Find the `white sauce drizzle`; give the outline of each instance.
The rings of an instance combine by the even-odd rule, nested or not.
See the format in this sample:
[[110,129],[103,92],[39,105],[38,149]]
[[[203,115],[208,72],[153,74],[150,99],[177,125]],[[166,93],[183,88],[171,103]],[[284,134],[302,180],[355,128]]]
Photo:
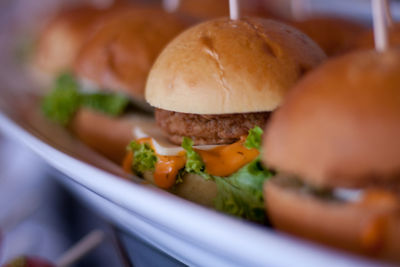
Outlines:
[[[170,156],[174,156],[180,154],[178,153],[185,150],[182,147],[171,143],[160,129],[154,125],[150,129],[150,127],[143,128],[143,126],[137,126],[133,128],[133,135],[135,139],[147,138],[151,137],[154,148],[157,154],[161,155]],[[202,145],[200,146],[194,146],[194,148],[205,150],[209,150],[222,145]],[[145,125],[148,126],[150,125]]]

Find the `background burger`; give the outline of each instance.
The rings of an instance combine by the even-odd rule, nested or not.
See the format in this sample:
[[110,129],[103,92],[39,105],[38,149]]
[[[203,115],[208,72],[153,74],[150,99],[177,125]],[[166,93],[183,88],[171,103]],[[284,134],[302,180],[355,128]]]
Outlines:
[[320,46],[328,56],[335,56],[341,54],[350,50],[355,39],[366,30],[366,27],[362,24],[353,20],[338,17],[320,16],[315,16],[299,21],[293,22],[292,25],[306,34]]
[[292,0],[282,0],[278,1],[264,1],[265,7],[277,16],[288,22],[288,23],[306,34],[322,48],[329,57],[341,54],[350,50],[355,39],[366,30],[366,26],[354,19],[344,17],[326,13],[314,14],[313,9],[319,5],[310,1]]
[[273,115],[267,128],[263,146],[263,161],[267,166],[276,170],[280,175],[267,181],[265,185],[265,194],[266,208],[273,226],[279,229],[296,235],[355,252],[400,262],[400,201],[399,197],[400,171],[400,77],[400,50],[390,50],[383,53],[372,51],[357,52],[331,60],[311,73],[296,85],[288,95],[281,108]]
[[37,81],[46,87],[62,72],[69,71],[73,68],[73,64],[80,49],[85,41],[94,29],[94,25],[103,17],[111,13],[128,5],[125,0],[114,1],[113,5],[102,8],[87,4],[65,9],[55,15],[46,25],[43,30],[39,35],[38,39],[35,45],[35,49],[32,60],[30,64],[30,69]]
[[126,158],[124,166],[126,170],[142,176],[159,186],[201,204],[211,206],[215,204],[217,209],[236,215],[262,222],[264,218],[262,195],[262,183],[271,174],[260,166],[258,157],[262,131],[260,127],[265,125],[272,111],[278,107],[288,91],[302,75],[325,59],[323,51],[308,37],[291,27],[272,20],[253,18],[244,18],[234,21],[224,18],[205,22],[187,30],[176,38],[165,48],[156,61],[148,77],[145,96],[149,104],[156,108],[155,118],[162,131],[155,133],[154,129],[147,131],[139,127],[135,129],[137,139],[129,146],[130,152]]
[[[354,41],[353,39],[353,44],[352,48],[357,49],[370,49],[374,48],[374,35],[372,30],[364,32],[364,33],[359,35]],[[393,23],[395,24],[389,26],[387,30],[388,30],[388,41],[390,46],[394,47],[398,47],[400,44],[400,24],[398,23]]]
[[124,155],[126,146],[132,138],[132,125],[143,120],[132,116],[139,112],[138,107],[146,107],[144,100],[144,88],[147,75],[156,57],[166,43],[185,28],[181,21],[174,16],[158,9],[144,8],[126,8],[103,18],[96,30],[84,44],[80,50],[74,65],[74,72],[60,76],[55,85],[54,90],[47,95],[43,102],[43,109],[46,116],[50,119],[68,127],[83,141],[90,146],[116,162],[120,163]]

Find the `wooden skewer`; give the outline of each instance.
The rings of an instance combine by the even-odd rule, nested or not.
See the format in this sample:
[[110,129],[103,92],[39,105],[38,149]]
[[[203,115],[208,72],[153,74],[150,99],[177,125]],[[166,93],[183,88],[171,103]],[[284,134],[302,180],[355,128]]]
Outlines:
[[372,13],[373,17],[373,27],[374,33],[375,49],[379,52],[381,52],[385,51],[388,47],[388,43],[387,28],[385,21],[385,5],[384,0],[371,0]]
[[164,10],[169,13],[173,13],[174,12],[179,8],[180,4],[180,0],[163,0],[163,2],[162,2]]
[[387,24],[389,27],[393,26],[393,17],[391,11],[390,4],[389,0],[384,0],[385,10],[386,20]]
[[230,18],[232,20],[238,20],[240,17],[240,13],[239,0],[229,0]]
[[105,235],[103,231],[99,230],[94,230],[91,232],[71,248],[68,250],[57,260],[56,265],[58,267],[65,267],[70,266],[93,249],[97,247],[104,239]]

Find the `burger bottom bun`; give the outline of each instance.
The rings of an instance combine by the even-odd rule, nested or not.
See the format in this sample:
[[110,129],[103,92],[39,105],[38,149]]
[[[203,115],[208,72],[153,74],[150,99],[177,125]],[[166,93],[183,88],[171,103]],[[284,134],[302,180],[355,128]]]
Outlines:
[[113,161],[119,164],[121,163],[126,153],[126,147],[134,137],[133,134],[133,126],[146,125],[154,122],[153,120],[137,116],[132,115],[115,118],[105,115],[105,114],[88,109],[82,108],[77,113],[70,126],[73,133],[84,143]]
[[298,236],[320,242],[325,244],[371,257],[383,259],[400,263],[400,204],[397,198],[391,193],[381,190],[378,198],[353,202],[349,202],[325,199],[303,192],[297,188],[288,186],[282,183],[280,178],[274,178],[265,183],[264,192],[266,208],[272,225],[278,229]]
[[[182,178],[183,182],[174,186],[170,191],[172,193],[181,197],[185,199],[207,207],[214,207],[214,200],[217,195],[217,186],[214,181],[206,180],[202,177],[198,175],[194,174],[186,174]],[[154,184],[154,177],[152,172],[144,172],[144,179],[153,184]]]

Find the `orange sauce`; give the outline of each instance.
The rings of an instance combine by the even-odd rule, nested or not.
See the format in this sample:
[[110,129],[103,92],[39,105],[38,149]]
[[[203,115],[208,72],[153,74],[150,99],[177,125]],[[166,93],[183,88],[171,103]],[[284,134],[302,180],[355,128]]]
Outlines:
[[387,229],[388,219],[387,215],[381,214],[383,215],[378,215],[370,219],[366,225],[362,230],[361,237],[361,244],[364,251],[372,255],[379,252],[382,247],[383,247],[385,239],[385,233]]
[[[235,172],[245,165],[249,163],[257,157],[260,152],[256,149],[247,149],[244,145],[244,139],[229,145],[219,146],[209,150],[194,149],[199,154],[205,163],[206,172],[212,175],[221,177],[228,176]],[[186,156],[184,150],[175,156],[168,156],[156,154],[158,159],[155,166],[154,177],[154,181],[156,185],[162,188],[167,189],[171,187],[175,184],[178,173],[180,169],[184,168],[186,161]],[[125,158],[123,164],[124,169],[131,173],[131,165],[133,158],[133,153],[129,152]],[[154,149],[153,143],[151,138],[142,138],[135,141],[141,144],[146,143],[150,145]]]
[[182,150],[182,156],[180,152],[180,154],[176,156],[167,156],[157,155],[158,159],[155,168],[154,177],[154,181],[156,185],[162,188],[166,189],[170,188],[175,184],[178,173],[180,169],[184,168],[186,161],[185,154]]
[[133,157],[133,153],[132,151],[128,151],[123,160],[122,166],[123,166],[124,171],[126,171],[128,173],[132,174],[132,167]]
[[223,177],[228,176],[234,173],[242,167],[252,161],[258,156],[259,152],[257,149],[248,149],[243,145],[244,141],[241,140],[237,142],[230,145],[221,146],[214,148],[210,150],[201,150],[195,149],[196,151],[201,157],[205,164],[207,174],[208,173],[215,176],[219,176]]
[[381,189],[375,188],[371,189],[368,189],[364,194],[360,204],[368,206],[371,206],[380,207],[386,210],[395,209],[398,207],[398,203],[399,203],[398,199],[394,194]]
[[393,194],[381,189],[373,188],[375,189],[369,189],[364,193],[363,197],[358,204],[367,207],[365,208],[380,210],[368,220],[366,225],[363,229],[361,237],[362,247],[370,254],[378,253],[384,246],[390,215],[394,212],[398,210],[398,201],[397,197]]

